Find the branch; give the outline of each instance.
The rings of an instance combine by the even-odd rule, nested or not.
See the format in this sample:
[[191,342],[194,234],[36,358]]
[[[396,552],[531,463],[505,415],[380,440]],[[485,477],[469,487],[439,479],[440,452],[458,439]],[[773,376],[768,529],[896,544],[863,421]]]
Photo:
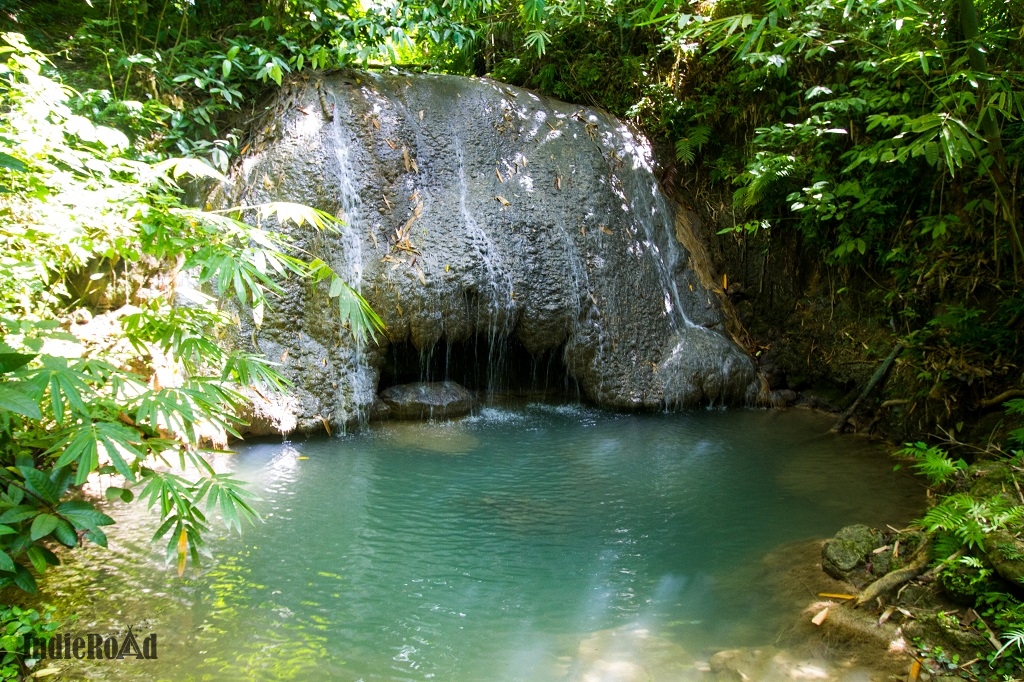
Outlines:
[[878,385],[883,382],[896,358],[904,347],[902,342],[897,342],[894,346],[890,353],[875,372],[863,390],[851,406],[841,414],[839,418],[830,430],[833,433],[840,433],[843,429],[862,401],[869,396]]

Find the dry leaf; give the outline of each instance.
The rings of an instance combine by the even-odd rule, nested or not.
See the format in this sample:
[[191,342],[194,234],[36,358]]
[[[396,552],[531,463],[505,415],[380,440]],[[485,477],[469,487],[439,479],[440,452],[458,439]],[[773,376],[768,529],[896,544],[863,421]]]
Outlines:
[[820,611],[813,617],[811,621],[814,625],[819,626],[824,622],[828,615],[830,607],[826,607]]
[[450,266],[451,265],[447,264],[445,266],[445,271],[446,273],[450,271]]
[[391,141],[387,139],[385,139],[386,144],[393,150],[395,150],[397,146],[396,145],[396,144]]
[[605,226],[600,226],[600,230],[604,233],[608,235],[612,235],[614,234],[612,230]]
[[826,593],[818,593],[818,596],[821,597],[833,599],[852,600],[857,598],[856,595],[852,595],[843,593]]
[[264,187],[268,190],[274,190],[274,185],[272,181],[268,175],[264,173],[263,179],[263,183]]
[[392,210],[390,203],[385,195],[381,194],[385,204],[389,210]]
[[504,183],[504,179],[501,174],[499,170],[500,169],[495,168],[495,173],[500,183]]
[[554,182],[554,186],[556,190],[561,190],[561,178],[560,176],[556,176]]
[[420,110],[418,113],[418,117],[420,121],[423,121],[424,119],[424,110]]
[[510,202],[502,196],[498,195],[497,194],[494,198],[500,203],[504,206],[506,207],[510,206]]
[[317,415],[320,419],[326,431],[328,436],[331,436],[332,434],[328,421],[321,415]]
[[413,172],[418,173],[419,172],[417,164],[415,159],[411,159],[410,162]]
[[890,606],[885,609],[877,621],[877,625],[881,626],[890,618],[895,611],[895,607]]
[[375,117],[371,119],[371,121],[375,129],[379,130],[380,128],[380,124],[377,118]]
[[425,276],[422,270],[418,268],[417,269],[417,275],[419,279],[423,285],[426,285],[427,283]]
[[912,662],[910,670],[908,674],[908,682],[916,682],[919,676],[921,668],[921,663],[916,659]]
[[280,358],[280,363],[285,363],[287,359],[289,354],[289,350],[287,348],[282,354]]
[[407,149],[404,145],[402,148],[403,161],[406,172],[411,172],[411,162],[409,154]]
[[187,558],[188,541],[186,528],[182,528],[177,545],[178,560],[177,569],[179,579],[183,574],[185,570]]
[[872,550],[872,554],[879,554],[889,549],[892,546],[886,545]]
[[722,286],[723,290],[727,290],[728,288],[728,283],[727,274],[723,273],[722,280]]
[[327,360],[326,358],[322,358],[322,366],[326,367],[327,365]]

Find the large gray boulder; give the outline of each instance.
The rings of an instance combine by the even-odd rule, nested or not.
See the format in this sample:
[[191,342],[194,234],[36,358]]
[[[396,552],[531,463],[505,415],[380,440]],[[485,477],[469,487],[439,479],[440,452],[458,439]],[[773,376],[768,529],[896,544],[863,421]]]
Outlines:
[[454,382],[443,382],[418,382],[393,386],[381,391],[380,397],[389,409],[388,417],[398,419],[425,419],[436,418],[440,419],[460,417],[470,413],[473,395],[464,387]]
[[388,324],[388,337],[361,347],[353,341],[323,289],[294,284],[268,311],[261,329],[243,329],[241,336],[282,366],[295,383],[296,418],[300,429],[352,422],[372,404],[388,344],[407,342],[424,353],[442,341],[450,345],[482,335],[496,347],[514,338],[532,355],[555,354],[589,400],[611,408],[629,409],[749,403],[758,399],[761,385],[752,361],[727,335],[718,297],[704,286],[712,273],[697,273],[676,235],[675,217],[653,174],[650,144],[626,124],[600,110],[564,103],[488,80],[450,76],[338,72],[297,80],[282,89],[230,180],[210,198],[215,205],[257,204],[274,200],[305,203],[342,216],[347,223],[339,235],[287,227],[299,247],[331,264],[363,293]]

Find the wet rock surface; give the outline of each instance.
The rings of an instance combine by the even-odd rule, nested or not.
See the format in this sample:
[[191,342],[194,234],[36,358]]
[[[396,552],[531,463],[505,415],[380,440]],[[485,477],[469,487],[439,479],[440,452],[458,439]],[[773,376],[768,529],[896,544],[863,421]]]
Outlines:
[[676,232],[677,217],[656,183],[648,142],[622,122],[600,110],[564,103],[488,80],[447,76],[337,72],[285,86],[260,125],[248,155],[210,200],[213,205],[253,205],[271,201],[300,202],[334,213],[346,221],[338,234],[306,227],[284,227],[299,248],[325,261],[362,292],[387,323],[388,336],[362,346],[354,342],[326,288],[295,282],[269,306],[261,328],[243,328],[238,336],[275,361],[294,382],[294,417],[299,430],[349,423],[370,410],[389,344],[408,344],[420,352],[484,337],[497,355],[512,339],[533,356],[553,355],[587,398],[600,405],[623,409],[755,402],[762,387],[751,359],[727,336],[719,294],[704,286]]
[[473,395],[466,388],[454,382],[421,382],[391,386],[381,392],[380,398],[388,407],[388,417],[395,419],[442,419],[459,417],[468,414],[472,406]]
[[868,573],[867,564],[872,561],[874,550],[883,546],[884,538],[882,533],[865,525],[859,524],[844,527],[832,538],[824,542],[822,549],[822,568],[829,575],[839,580],[845,580],[855,584],[864,583]]

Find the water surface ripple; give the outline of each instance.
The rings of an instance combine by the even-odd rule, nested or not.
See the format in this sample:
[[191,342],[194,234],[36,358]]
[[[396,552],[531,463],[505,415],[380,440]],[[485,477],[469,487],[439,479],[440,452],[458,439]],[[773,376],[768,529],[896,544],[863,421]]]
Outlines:
[[160,634],[158,661],[116,661],[69,666],[65,678],[170,679],[442,680],[447,682],[576,679],[581,641],[612,628],[642,628],[674,651],[689,652],[769,641],[780,625],[768,590],[755,584],[737,584],[736,573],[782,543],[832,534],[846,523],[897,524],[908,521],[920,507],[919,485],[897,473],[878,448],[856,438],[827,436],[828,420],[806,412],[741,411],[622,416],[576,406],[530,405],[519,409],[487,408],[474,417],[448,423],[383,425],[343,438],[248,446],[223,464],[251,484],[264,523],[212,542],[213,557],[202,570],[178,580],[148,539],[154,520],[126,520],[113,531],[112,552],[86,551],[55,574],[48,597],[81,614],[74,631],[134,625]]

